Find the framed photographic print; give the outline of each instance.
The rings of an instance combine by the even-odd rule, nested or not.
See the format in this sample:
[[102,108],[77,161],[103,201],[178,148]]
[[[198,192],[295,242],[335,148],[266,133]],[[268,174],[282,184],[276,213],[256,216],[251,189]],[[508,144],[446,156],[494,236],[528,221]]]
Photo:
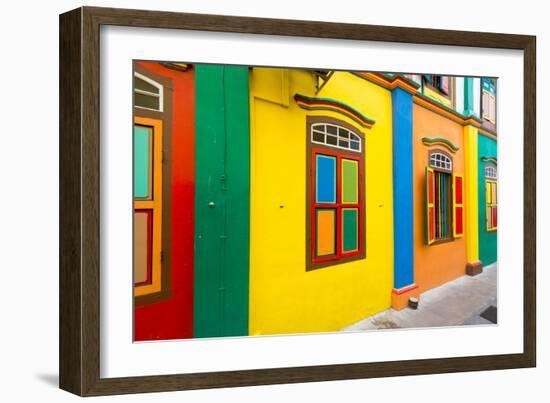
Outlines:
[[535,231],[535,36],[283,20],[85,7],[62,14],[60,27],[60,387],[81,396],[531,367],[535,365]]

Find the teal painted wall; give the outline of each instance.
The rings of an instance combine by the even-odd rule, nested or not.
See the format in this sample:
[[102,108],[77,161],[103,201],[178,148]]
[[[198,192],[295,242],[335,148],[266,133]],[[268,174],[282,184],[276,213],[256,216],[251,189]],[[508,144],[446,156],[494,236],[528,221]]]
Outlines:
[[478,149],[478,153],[479,163],[478,167],[479,205],[479,256],[484,266],[486,266],[497,261],[497,235],[498,231],[488,232],[486,228],[486,207],[485,176],[484,169],[487,163],[480,160],[484,157],[492,157],[497,158],[497,141],[484,135],[479,134]]
[[196,111],[195,220],[194,324],[194,337],[242,336],[248,334],[249,275],[249,234],[250,166],[249,92],[248,68],[235,66],[205,65],[197,64],[195,74]]

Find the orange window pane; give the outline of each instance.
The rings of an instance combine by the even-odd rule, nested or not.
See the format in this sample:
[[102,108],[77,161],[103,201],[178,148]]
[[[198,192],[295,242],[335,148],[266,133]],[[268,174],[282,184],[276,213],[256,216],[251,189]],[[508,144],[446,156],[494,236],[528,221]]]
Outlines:
[[336,249],[335,246],[335,231],[336,227],[335,223],[336,219],[335,209],[318,209],[316,212],[316,256],[321,257],[335,254]]

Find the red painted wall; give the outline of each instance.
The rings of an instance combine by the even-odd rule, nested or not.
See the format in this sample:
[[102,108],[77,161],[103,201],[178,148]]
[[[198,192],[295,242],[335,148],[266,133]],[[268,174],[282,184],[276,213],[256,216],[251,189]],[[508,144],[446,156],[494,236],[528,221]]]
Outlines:
[[194,256],[194,182],[195,175],[194,97],[194,71],[192,65],[184,72],[172,70],[153,62],[136,62],[141,66],[156,74],[173,79],[172,106],[173,113],[172,128],[172,274],[172,297],[168,300],[135,308],[134,324],[135,330],[135,341],[177,339],[193,337],[193,278]]

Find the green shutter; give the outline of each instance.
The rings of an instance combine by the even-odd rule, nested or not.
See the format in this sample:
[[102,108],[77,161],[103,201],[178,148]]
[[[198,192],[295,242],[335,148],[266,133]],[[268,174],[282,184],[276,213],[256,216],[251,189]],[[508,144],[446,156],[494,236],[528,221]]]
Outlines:
[[249,263],[249,209],[250,177],[248,71],[246,67],[197,64],[195,72],[196,98],[196,154],[194,304],[194,337],[240,336],[248,334]]
[[342,222],[343,228],[342,232],[343,236],[343,248],[342,252],[344,253],[358,250],[358,210],[355,208],[346,208],[342,210]]
[[358,161],[347,159],[342,159],[342,203],[358,203]]

